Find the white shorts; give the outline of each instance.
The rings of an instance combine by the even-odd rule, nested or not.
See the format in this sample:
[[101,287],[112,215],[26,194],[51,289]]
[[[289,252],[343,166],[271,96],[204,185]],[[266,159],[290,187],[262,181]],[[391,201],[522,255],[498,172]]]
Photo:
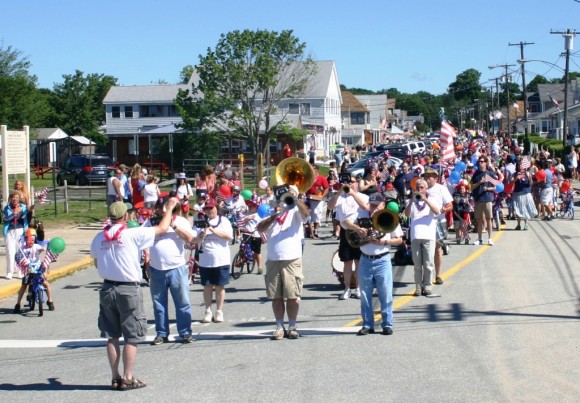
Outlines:
[[543,188],[541,191],[540,200],[540,204],[543,205],[549,206],[553,204],[553,191],[552,187],[548,187],[550,188]]

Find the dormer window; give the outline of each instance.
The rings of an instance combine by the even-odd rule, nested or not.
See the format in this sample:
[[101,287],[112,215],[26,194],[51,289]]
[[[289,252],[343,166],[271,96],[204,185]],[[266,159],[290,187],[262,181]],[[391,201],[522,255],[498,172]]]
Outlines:
[[112,118],[120,118],[120,106],[113,106],[112,109]]

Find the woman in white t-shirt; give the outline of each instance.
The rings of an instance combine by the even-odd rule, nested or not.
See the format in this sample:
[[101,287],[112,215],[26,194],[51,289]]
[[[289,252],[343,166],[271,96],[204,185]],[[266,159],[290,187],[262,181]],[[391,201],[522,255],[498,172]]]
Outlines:
[[[203,292],[205,307],[205,313],[202,322],[209,323],[213,321],[218,322],[223,322],[223,306],[225,299],[225,287],[229,282],[229,272],[231,260],[229,243],[233,238],[233,229],[231,223],[226,217],[218,215],[217,205],[214,199],[207,199],[203,208],[208,221],[208,226],[204,228],[194,227],[194,238],[192,242],[200,244],[199,264],[200,268],[201,283],[204,288]],[[211,307],[213,294],[215,288],[216,308],[215,316],[213,315]]]
[[145,208],[149,209],[153,209],[160,195],[160,191],[156,182],[156,179],[154,175],[147,175],[147,184],[143,187],[142,192],[144,200],[144,204]]
[[176,197],[180,200],[181,204],[181,211],[186,218],[189,213],[190,206],[189,202],[189,198],[193,196],[193,192],[191,187],[187,180],[186,173],[179,173],[177,177],[175,187],[174,185],[173,190],[176,194]]

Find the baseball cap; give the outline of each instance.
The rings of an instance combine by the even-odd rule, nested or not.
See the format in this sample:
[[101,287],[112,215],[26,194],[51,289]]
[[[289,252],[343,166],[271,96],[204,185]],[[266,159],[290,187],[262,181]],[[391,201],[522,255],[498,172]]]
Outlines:
[[124,216],[127,212],[128,208],[127,204],[126,204],[121,201],[117,201],[112,203],[111,203],[108,209],[108,213],[110,218],[115,220],[123,218]]
[[212,208],[216,207],[216,203],[214,199],[207,199],[205,203],[203,208],[206,209]]
[[384,197],[379,193],[374,193],[369,196],[369,203],[378,204],[385,201]]
[[252,200],[246,200],[245,203],[247,206],[256,207],[259,205],[254,201]]

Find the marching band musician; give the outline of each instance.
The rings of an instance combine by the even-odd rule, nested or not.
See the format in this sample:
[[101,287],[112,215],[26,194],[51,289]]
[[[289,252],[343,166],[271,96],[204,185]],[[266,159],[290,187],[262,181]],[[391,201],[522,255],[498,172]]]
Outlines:
[[432,294],[431,289],[431,282],[434,266],[434,262],[436,242],[436,233],[437,217],[441,212],[441,202],[434,197],[429,197],[427,182],[423,178],[416,181],[416,187],[417,191],[409,201],[404,212],[405,216],[410,217],[411,242],[412,255],[414,266],[414,277],[416,289],[413,296],[429,296]]
[[[393,280],[390,250],[391,245],[396,246],[403,242],[403,232],[398,222],[396,228],[389,233],[380,235],[376,228],[371,229],[379,235],[360,246],[361,254],[358,277],[361,296],[361,315],[363,319],[362,327],[357,334],[362,336],[374,332],[374,316],[372,300],[373,290],[376,286],[381,308],[381,326],[383,335],[391,335],[393,331]],[[371,218],[374,214],[379,213],[385,208],[385,198],[379,193],[373,193],[366,203],[362,197],[354,197],[360,207],[358,218]],[[368,237],[370,229],[361,227],[356,220],[346,219],[343,224],[345,228],[357,231],[361,237]]]
[[[355,198],[361,198],[363,204],[366,204],[368,196],[358,193],[356,179],[350,176],[350,183],[344,184],[341,188],[331,199],[328,203],[328,208],[334,210],[336,220],[340,223],[341,227],[339,234],[339,258],[343,265],[344,291],[338,299],[343,300],[350,299],[351,295],[351,281],[353,274],[356,280],[361,252],[359,248],[352,247],[347,241],[344,221],[348,219],[355,221],[358,214],[359,205]],[[356,298],[360,298],[360,291],[357,286],[355,293]],[[353,271],[353,263],[355,271]]]

